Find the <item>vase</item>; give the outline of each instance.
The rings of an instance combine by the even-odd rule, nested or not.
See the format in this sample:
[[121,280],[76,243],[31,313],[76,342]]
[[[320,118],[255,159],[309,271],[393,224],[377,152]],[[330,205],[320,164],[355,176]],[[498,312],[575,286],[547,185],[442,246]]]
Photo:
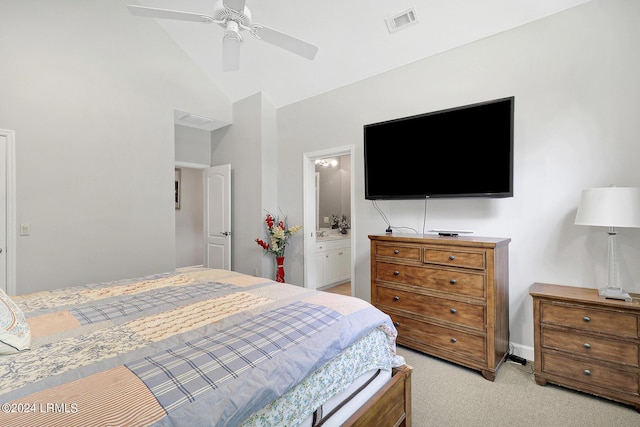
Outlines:
[[284,276],[285,278],[284,266],[284,262],[285,258],[286,257],[282,256],[280,257],[276,257],[277,264],[276,277],[276,282],[284,283],[285,281]]

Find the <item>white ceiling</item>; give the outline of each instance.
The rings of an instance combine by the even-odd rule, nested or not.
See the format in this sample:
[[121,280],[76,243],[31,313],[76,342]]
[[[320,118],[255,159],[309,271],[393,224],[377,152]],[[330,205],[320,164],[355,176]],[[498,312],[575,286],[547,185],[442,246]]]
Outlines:
[[[221,72],[221,52],[223,29],[218,25],[162,19],[157,21],[175,41],[233,102],[263,91],[276,108],[337,88],[544,17],[591,0],[306,0],[246,0],[253,21],[302,39],[319,46],[319,51],[314,60],[310,61],[254,38],[246,32],[242,33],[245,40],[241,48],[240,72]],[[139,5],[206,14],[211,15],[216,0],[138,0]],[[387,29],[384,19],[404,11],[415,6],[419,22],[392,34]]]

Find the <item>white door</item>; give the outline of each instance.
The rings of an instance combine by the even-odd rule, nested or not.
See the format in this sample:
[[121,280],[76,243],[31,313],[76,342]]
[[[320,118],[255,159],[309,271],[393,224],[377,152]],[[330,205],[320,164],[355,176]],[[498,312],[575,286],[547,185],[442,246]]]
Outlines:
[[7,190],[6,168],[7,160],[7,139],[5,135],[0,135],[0,289],[2,289],[6,292],[8,292],[7,283],[7,259],[6,255],[7,241],[7,208],[6,210]]
[[204,180],[204,231],[205,236],[204,263],[205,267],[231,270],[231,164],[205,168],[203,172]]
[[[15,197],[15,132],[11,130],[6,130],[0,129],[0,250],[0,287],[10,295],[16,295],[16,259],[15,254],[16,250],[16,217],[15,208],[16,202]],[[28,224],[25,224],[25,228],[28,229]]]

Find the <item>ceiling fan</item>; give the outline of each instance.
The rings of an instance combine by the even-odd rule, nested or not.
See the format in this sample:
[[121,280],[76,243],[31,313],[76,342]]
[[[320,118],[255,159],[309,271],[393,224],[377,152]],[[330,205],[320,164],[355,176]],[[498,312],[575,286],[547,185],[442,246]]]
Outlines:
[[251,12],[245,5],[246,0],[217,0],[212,15],[162,9],[133,5],[128,5],[130,12],[135,15],[154,18],[171,19],[204,23],[216,23],[225,29],[222,51],[222,71],[237,71],[239,67],[240,46],[243,40],[241,32],[246,30],[254,37],[308,59],[313,60],[319,48],[307,42],[260,24],[252,24]]

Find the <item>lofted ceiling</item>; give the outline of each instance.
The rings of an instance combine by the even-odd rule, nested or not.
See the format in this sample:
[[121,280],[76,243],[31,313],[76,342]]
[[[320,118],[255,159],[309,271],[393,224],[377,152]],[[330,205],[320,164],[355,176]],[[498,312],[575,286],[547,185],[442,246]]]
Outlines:
[[[242,33],[244,41],[241,47],[239,71],[221,72],[222,39],[225,30],[218,25],[162,19],[155,19],[175,41],[231,100],[235,102],[258,92],[264,92],[276,108],[326,92],[524,24],[581,4],[591,0],[325,0],[321,1],[301,0],[247,0],[246,5],[251,11],[253,21],[315,44],[320,49],[313,61],[300,57],[253,37],[246,32]],[[140,0],[136,3],[142,6],[206,14],[211,15],[216,0]],[[391,33],[384,20],[414,7],[418,22]]]

